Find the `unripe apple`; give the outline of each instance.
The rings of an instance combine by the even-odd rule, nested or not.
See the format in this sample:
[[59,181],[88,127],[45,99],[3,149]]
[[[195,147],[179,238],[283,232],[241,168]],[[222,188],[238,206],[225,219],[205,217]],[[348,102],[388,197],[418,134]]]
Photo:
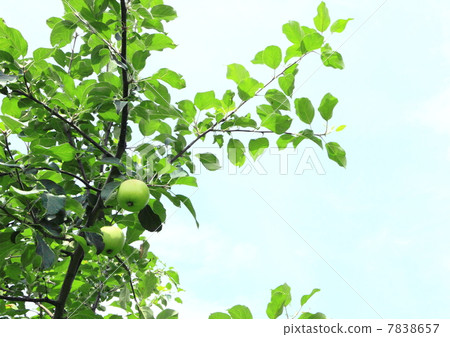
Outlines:
[[117,227],[111,226],[105,226],[101,228],[103,240],[105,247],[102,253],[110,257],[114,256],[121,251],[124,245],[125,241],[125,237],[121,229]]
[[123,181],[119,187],[117,195],[117,200],[120,207],[128,211],[133,212],[137,212],[143,209],[147,205],[149,197],[149,190],[146,184],[142,181],[134,179]]

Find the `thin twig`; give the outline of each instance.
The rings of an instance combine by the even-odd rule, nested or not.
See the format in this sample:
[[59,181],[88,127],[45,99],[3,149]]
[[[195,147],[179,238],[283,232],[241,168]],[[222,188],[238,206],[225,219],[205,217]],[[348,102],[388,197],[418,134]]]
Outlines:
[[[36,303],[39,307],[41,309],[45,311],[50,317],[51,318],[53,318],[53,314],[50,310],[40,303],[38,303],[40,302]],[[42,314],[41,317],[42,319]]]
[[128,273],[129,277],[129,282],[132,292],[133,297],[136,303],[136,305],[140,314],[145,318],[145,317],[140,307],[139,302],[137,298],[133,283],[132,282],[132,274],[130,270],[123,260],[120,257],[116,256],[115,256],[117,260],[126,271]]
[[51,109],[46,103],[42,102],[37,99],[32,95],[26,93],[21,90],[13,90],[12,92],[19,94],[28,98],[32,100],[36,103],[40,105],[54,116],[58,118],[75,130],[81,135],[90,143],[108,157],[113,157],[113,155],[102,146],[94,140],[87,134],[83,131],[76,125],[57,112],[57,109]]
[[36,303],[43,302],[48,303],[55,306],[57,301],[47,298],[49,297],[41,298],[21,297],[12,296],[8,296],[0,295],[0,299],[13,302],[27,302]]
[[[179,158],[188,150],[199,140],[207,134],[213,130],[220,124],[226,121],[244,106],[251,98],[246,100],[241,101],[239,105],[233,110],[225,116],[220,120],[215,122],[212,126],[203,132],[199,134],[196,138],[173,157],[170,161],[171,164],[175,162]],[[302,55],[299,59],[294,62],[281,71],[278,75],[273,76],[263,87],[256,91],[254,97],[258,96],[259,93],[265,89],[276,79],[284,74],[287,70],[300,62],[308,53]]]

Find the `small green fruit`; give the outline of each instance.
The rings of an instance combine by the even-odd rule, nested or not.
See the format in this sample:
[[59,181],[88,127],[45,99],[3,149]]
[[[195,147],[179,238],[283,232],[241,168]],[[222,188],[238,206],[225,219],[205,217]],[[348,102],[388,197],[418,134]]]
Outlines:
[[146,184],[139,180],[133,179],[122,182],[118,190],[117,196],[117,200],[120,207],[128,211],[133,212],[137,212],[143,209],[147,205],[149,197],[149,190]]
[[104,249],[102,253],[110,257],[114,256],[121,251],[124,245],[125,241],[125,237],[121,229],[117,227],[110,226],[106,226],[101,228],[102,235],[104,244],[105,245]]

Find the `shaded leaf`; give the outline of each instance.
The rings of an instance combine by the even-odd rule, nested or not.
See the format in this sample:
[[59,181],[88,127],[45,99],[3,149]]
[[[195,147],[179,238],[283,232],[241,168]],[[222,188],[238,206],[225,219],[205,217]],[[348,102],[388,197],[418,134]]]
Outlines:
[[280,91],[276,89],[271,89],[266,92],[265,97],[267,101],[271,104],[275,111],[280,110],[290,110],[290,103],[287,97]]
[[196,217],[196,212],[189,198],[183,195],[179,194],[175,196],[185,205],[185,206],[189,211],[194,218],[194,219],[196,223],[197,227],[199,227],[199,224]]
[[328,93],[326,94],[325,94],[321,101],[320,105],[318,109],[322,117],[327,121],[332,118],[334,108],[338,102],[338,99],[331,94],[332,93]]
[[269,147],[269,142],[267,138],[263,137],[257,139],[253,139],[249,141],[249,152],[250,154],[255,161],[257,157],[258,157],[263,153],[265,149]]
[[307,312],[305,312],[300,315],[299,319],[326,319],[326,316],[322,313],[318,312],[314,314]]
[[256,80],[252,78],[246,78],[239,83],[238,88],[238,94],[241,99],[245,101],[255,96],[256,92],[264,87],[264,85]]
[[230,315],[232,319],[253,319],[251,312],[248,307],[241,305],[236,305],[231,308],[227,310]]
[[156,318],[159,319],[177,319],[178,317],[178,312],[172,309],[165,309],[159,313]]
[[347,163],[345,150],[337,143],[335,142],[330,142],[326,144],[327,153],[329,158],[334,161],[340,166],[345,168]]
[[213,171],[217,170],[221,168],[219,161],[215,155],[211,153],[205,153],[201,154],[196,154],[196,157],[198,157],[205,168],[211,171]]
[[229,314],[220,312],[217,312],[210,314],[208,318],[209,319],[231,319],[231,316]]
[[55,195],[48,193],[44,193],[41,197],[42,202],[45,209],[46,209],[47,215],[54,215],[58,213],[60,211],[64,209],[66,197],[64,196],[59,195]]
[[139,212],[138,217],[139,221],[143,228],[151,232],[160,232],[162,229],[162,222],[160,218],[153,210],[149,205],[147,205]]
[[291,96],[292,96],[294,88],[295,76],[292,74],[287,74],[287,75],[279,77],[278,79],[278,83],[280,87],[286,95]]
[[35,233],[36,241],[36,254],[42,257],[41,269],[45,270],[51,268],[55,261],[56,261],[56,257],[54,253],[47,244],[39,233]]
[[296,112],[301,121],[307,124],[311,124],[314,118],[314,108],[311,102],[308,98],[298,98],[294,101]]
[[231,138],[228,143],[227,150],[228,158],[233,165],[240,167],[244,164],[246,159],[245,154],[245,148],[241,141]]

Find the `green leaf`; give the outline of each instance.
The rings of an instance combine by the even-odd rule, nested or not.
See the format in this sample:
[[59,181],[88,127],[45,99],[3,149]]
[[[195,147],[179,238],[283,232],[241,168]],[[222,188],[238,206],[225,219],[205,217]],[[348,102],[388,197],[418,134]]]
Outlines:
[[263,104],[257,107],[257,113],[261,120],[261,125],[274,132],[277,134],[282,134],[288,130],[293,120],[289,116],[281,115],[280,113],[273,110],[272,106]]
[[66,143],[64,143],[64,144],[50,148],[49,150],[53,155],[57,157],[62,161],[71,161],[75,158],[76,152],[76,151],[70,144]]
[[127,284],[123,284],[120,291],[119,296],[119,305],[123,310],[127,310],[128,306],[128,305],[130,302],[130,291],[128,288]]
[[133,55],[131,60],[132,62],[132,64],[135,70],[139,71],[145,68],[147,58],[151,55],[150,54],[148,51],[144,50],[137,50]]
[[55,49],[51,48],[37,48],[33,53],[33,57],[36,62],[42,60],[49,58],[53,54]]
[[330,44],[326,44],[325,46],[321,48],[321,59],[324,65],[328,67],[331,67],[337,69],[344,69],[345,65],[341,54],[336,51],[333,51],[329,45]]
[[148,35],[144,41],[147,50],[151,51],[152,50],[161,51],[167,48],[175,49],[176,45],[171,38],[164,34],[156,33],[158,34],[154,34]]
[[304,35],[302,29],[301,31],[300,24],[296,21],[289,21],[289,22],[283,25],[282,30],[283,32],[286,36],[289,41],[295,44],[300,45]]
[[87,254],[89,252],[89,248],[86,239],[78,235],[73,235],[73,239],[81,246],[85,254]]
[[285,149],[290,142],[292,142],[295,137],[293,135],[285,134],[279,137],[276,143],[277,143],[278,149],[281,150]]
[[275,69],[280,65],[282,58],[282,53],[281,49],[277,46],[268,46],[263,52],[263,53],[262,57],[264,64],[273,69]]
[[13,28],[7,26],[4,22],[4,20],[0,20],[0,49],[1,49],[17,58],[20,56],[26,56],[28,48],[28,44],[19,31]]
[[248,307],[241,305],[236,305],[231,308],[227,310],[230,315],[232,319],[253,319],[251,312]]
[[221,103],[215,98],[215,94],[214,91],[206,91],[208,92],[203,92],[197,93],[194,99],[194,103],[197,108],[201,110],[207,110],[211,108],[217,107]]
[[276,89],[271,89],[266,92],[265,97],[267,101],[271,104],[275,111],[282,110],[290,110],[290,103],[287,97],[280,91]]
[[329,158],[334,161],[340,166],[345,168],[347,163],[345,150],[337,143],[335,142],[330,142],[326,144],[327,153]]
[[328,10],[325,3],[321,2],[317,9],[317,15],[314,19],[314,23],[316,28],[321,32],[323,32],[327,29],[330,24],[330,18]]
[[217,143],[221,149],[222,145],[223,147],[224,140],[223,135],[214,135],[214,142],[212,143]]
[[338,102],[338,99],[331,94],[332,93],[328,93],[326,94],[325,94],[321,101],[320,105],[318,109],[322,117],[327,121],[332,118],[334,108]]
[[[315,136],[313,131],[310,129],[306,129],[299,132],[300,137],[304,137],[304,138],[312,140],[314,142],[322,148],[323,148],[322,141],[321,139]],[[294,140],[294,146],[298,145],[298,143],[303,139],[297,139],[297,141]]]
[[23,196],[27,198],[34,199],[41,193],[41,191],[34,189],[33,189],[29,191],[24,191],[17,188],[11,185],[9,189],[13,194]]
[[285,283],[284,283],[271,291],[271,294],[280,293],[284,294],[285,298],[284,305],[285,306],[289,305],[292,299],[291,296],[291,288]]
[[155,288],[158,282],[158,278],[157,277],[154,273],[149,270],[145,272],[145,273],[140,279],[137,287],[141,295],[141,299],[146,299],[153,294]]
[[249,141],[249,152],[254,161],[255,160],[264,152],[265,148],[266,150],[269,146],[269,142],[267,138],[263,137],[257,139],[253,139]]
[[180,282],[178,273],[173,270],[169,270],[165,273],[173,280],[174,283],[179,284]]
[[172,309],[165,309],[159,313],[156,318],[157,319],[177,319],[178,317],[178,312]]
[[304,26],[301,27],[304,35],[301,45],[301,46],[303,53],[312,51],[317,49],[321,47],[324,41],[324,37],[314,29]]
[[306,304],[309,299],[316,293],[320,291],[320,289],[316,288],[314,289],[313,289],[311,293],[308,295],[306,295],[302,296],[301,301],[301,306],[305,306],[303,305]]
[[17,81],[18,77],[13,75],[6,75],[2,72],[0,70],[0,86],[5,86],[10,83],[13,83]]
[[296,112],[301,121],[307,124],[311,124],[314,118],[314,108],[311,102],[308,98],[298,98],[294,101]]
[[263,55],[264,51],[261,51],[257,53],[254,58],[251,62],[254,64],[264,64]]
[[246,159],[245,154],[245,148],[242,142],[238,140],[231,138],[228,143],[227,150],[228,158],[233,165],[240,167],[244,165]]
[[290,287],[286,284],[284,284],[271,291],[271,301],[268,303],[266,311],[267,316],[271,319],[275,319],[281,315],[284,309],[291,301],[291,296]]
[[248,71],[246,70],[244,66],[243,66],[239,64],[236,63],[228,65],[227,69],[227,73],[226,75],[227,79],[233,80],[238,86],[241,81],[242,81],[246,79],[250,76]]
[[226,313],[219,312],[215,312],[215,313],[210,314],[208,318],[209,319],[231,319],[231,316]]
[[219,161],[215,155],[211,153],[205,153],[201,154],[196,154],[196,157],[198,157],[205,168],[211,171],[213,171],[217,170],[221,168]]
[[343,19],[339,19],[337,20],[331,25],[330,30],[333,33],[340,33],[344,31],[348,22],[354,19],[350,18],[345,20]]
[[151,14],[156,18],[167,21],[167,22],[172,20],[176,18],[177,14],[173,7],[166,5],[161,4],[154,6],[151,10]]
[[175,196],[179,199],[185,206],[189,211],[194,218],[194,219],[196,223],[197,227],[199,227],[199,224],[196,217],[196,212],[189,198],[183,195],[179,194]]
[[240,98],[244,101],[248,100],[253,97],[255,96],[256,92],[264,87],[264,85],[256,80],[252,78],[246,78],[241,81],[238,86],[238,94]]
[[148,205],[147,205],[139,212],[138,217],[139,221],[143,228],[150,232],[160,232],[162,229],[162,222],[160,216],[154,212],[154,210]]
[[157,71],[152,77],[152,78],[161,80],[165,82],[174,88],[179,89],[185,88],[186,87],[186,83],[182,76],[182,75],[179,74],[171,70],[166,68],[162,68]]
[[299,319],[326,319],[326,316],[322,313],[318,312],[314,314],[307,312],[305,312],[300,315]]
[[294,90],[294,86],[295,76],[292,74],[287,74],[287,75],[279,77],[278,80],[279,85],[280,87],[286,95],[291,96],[292,96]]
[[340,125],[340,126],[336,128],[336,132],[339,132],[345,129],[346,127],[346,125]]
[[286,63],[292,58],[297,57],[301,57],[304,53],[302,50],[300,43],[299,45],[293,45],[287,48],[286,53],[284,60],[285,64]]
[[52,30],[50,37],[51,45],[53,46],[64,47],[72,41],[74,33],[77,27],[76,23],[66,20],[64,20],[57,23]]
[[285,299],[286,295],[280,292],[275,292],[277,293],[273,293],[271,297],[271,301],[268,303],[266,311],[267,316],[271,319],[275,319],[280,316],[283,312]]
[[180,177],[175,179],[172,184],[174,185],[178,184],[179,185],[187,185],[189,186],[198,187],[197,183],[196,178],[191,176],[186,176],[188,177]]
[[17,134],[21,132],[24,127],[25,129],[25,124],[24,124],[19,120],[13,117],[5,115],[0,115],[0,118],[3,122],[13,133]]
[[42,202],[45,209],[46,209],[47,215],[55,215],[60,211],[64,209],[65,205],[66,197],[61,195],[54,195],[50,193],[44,193],[41,197]]
[[53,265],[56,260],[56,257],[54,253],[47,244],[44,240],[40,234],[36,233],[35,235],[36,239],[36,254],[40,256],[41,256],[42,260],[41,267],[44,270],[49,269]]

